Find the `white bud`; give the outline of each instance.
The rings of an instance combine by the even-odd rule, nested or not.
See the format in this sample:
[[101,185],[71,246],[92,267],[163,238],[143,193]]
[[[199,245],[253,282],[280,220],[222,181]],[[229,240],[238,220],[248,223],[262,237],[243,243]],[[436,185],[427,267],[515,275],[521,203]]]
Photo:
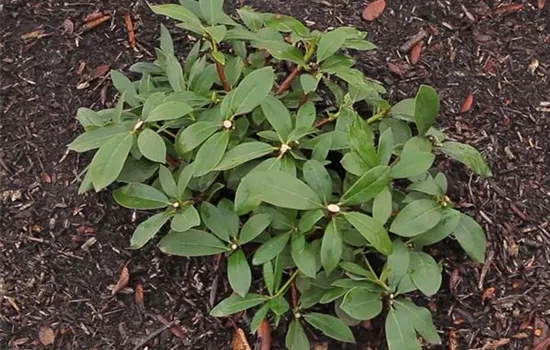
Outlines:
[[238,245],[234,243],[235,244],[232,244],[231,248],[232,250],[236,250],[238,247]]
[[301,318],[302,315],[300,313],[296,313],[295,312],[294,317],[297,319]]
[[176,202],[172,203],[172,205],[174,208],[178,208],[180,205],[180,203],[179,202]]
[[335,204],[330,204],[326,207],[328,211],[332,213],[336,213],[340,212],[341,209],[339,205]]
[[133,129],[135,131],[137,131],[144,123],[144,121],[140,120],[138,120],[138,121],[135,125]]
[[229,129],[232,128],[233,124],[232,121],[228,120],[226,120],[223,122],[223,126],[225,129]]
[[290,146],[286,144],[282,144],[280,148],[280,152],[284,154],[285,153],[290,150],[291,150],[291,147]]

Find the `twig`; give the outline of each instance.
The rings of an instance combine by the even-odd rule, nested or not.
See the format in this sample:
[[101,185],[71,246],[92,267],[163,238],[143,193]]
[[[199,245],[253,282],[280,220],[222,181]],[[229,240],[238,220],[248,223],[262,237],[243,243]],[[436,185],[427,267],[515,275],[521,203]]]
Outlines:
[[405,53],[409,52],[414,45],[421,40],[428,34],[425,30],[421,29],[418,33],[413,36],[402,45],[399,49],[401,52]]
[[302,67],[301,66],[297,66],[289,75],[277,89],[275,95],[279,95],[283,93],[289,89],[293,81],[299,73],[300,72]]
[[150,334],[139,342],[133,349],[133,350],[137,350],[146,345],[149,341],[153,339],[161,333],[169,328],[176,323],[176,319],[164,325]]
[[125,23],[127,30],[128,36],[128,40],[131,47],[131,48],[135,48],[136,46],[136,42],[134,26],[130,14],[125,14],[124,19],[125,19]]
[[325,119],[324,119],[318,122],[313,126],[316,128],[320,128],[329,123],[333,121],[335,119],[327,118]]
[[224,91],[228,92],[231,90],[231,86],[225,74],[224,67],[220,62],[216,61],[216,69],[219,77],[224,89]]

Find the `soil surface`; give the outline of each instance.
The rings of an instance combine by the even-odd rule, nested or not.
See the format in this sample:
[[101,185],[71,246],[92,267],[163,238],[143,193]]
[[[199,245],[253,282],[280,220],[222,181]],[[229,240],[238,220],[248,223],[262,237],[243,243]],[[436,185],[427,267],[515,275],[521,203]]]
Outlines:
[[[128,239],[141,215],[118,207],[107,193],[77,195],[79,175],[91,157],[66,152],[66,145],[81,132],[74,117],[79,106],[101,109],[113,105],[115,94],[102,64],[123,71],[138,60],[152,60],[160,19],[147,9],[145,1],[28,1],[6,0],[0,6],[0,93],[2,97],[0,172],[2,178],[0,254],[0,349],[35,349],[52,340],[51,349],[228,349],[233,328],[225,321],[207,316],[211,306],[229,293],[213,260],[164,257],[153,245],[141,251],[128,251]],[[248,4],[259,10],[292,15],[319,29],[349,24],[366,31],[379,50],[355,55],[366,75],[384,82],[393,101],[412,96],[420,84],[430,84],[439,91],[443,104],[439,123],[453,139],[475,145],[487,157],[495,176],[487,180],[477,179],[460,165],[446,161],[439,165],[450,172],[453,198],[463,210],[474,216],[486,228],[489,244],[487,261],[483,266],[470,262],[452,240],[434,247],[432,252],[444,263],[445,284],[441,293],[424,302],[431,308],[445,344],[438,349],[532,349],[549,337],[550,289],[550,3],[540,9],[544,1],[515,2],[524,6],[499,8],[499,1],[436,1],[410,0],[390,1],[381,17],[369,24],[360,18],[365,2],[349,0],[260,0],[252,1],[226,1],[229,10]],[[380,320],[356,329],[359,345],[347,349],[385,349]],[[419,61],[415,65],[399,47],[421,30],[426,31]],[[93,30],[80,33],[85,17],[96,10],[107,12],[113,17]],[[136,27],[137,49],[129,48],[123,15],[130,14]],[[125,265],[131,275],[127,289],[113,297],[111,290]],[[182,54],[189,40],[184,34],[173,35]],[[464,101],[472,93],[474,105],[466,112],[460,113]],[[283,344],[281,332],[275,334],[275,349]],[[238,321],[246,328],[250,314]]]

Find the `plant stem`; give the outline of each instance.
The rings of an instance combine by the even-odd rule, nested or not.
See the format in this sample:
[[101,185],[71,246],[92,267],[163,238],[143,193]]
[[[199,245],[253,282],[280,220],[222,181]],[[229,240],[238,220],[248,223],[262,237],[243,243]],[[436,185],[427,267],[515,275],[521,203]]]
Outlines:
[[304,68],[308,63],[315,52],[315,45],[311,45],[307,50],[305,55],[304,56],[305,65],[298,65],[288,76],[279,87],[276,91],[275,95],[279,95],[283,93],[289,89],[293,81],[300,72],[302,68]]
[[271,299],[274,299],[284,294],[285,292],[297,276],[298,274],[298,268],[296,271],[292,273],[292,274],[287,281],[279,290],[276,294],[271,297]]
[[371,117],[366,120],[367,124],[371,124],[389,115],[390,109],[388,108],[377,113]]
[[[213,58],[216,66],[216,70],[224,89],[224,91],[228,92],[231,90],[231,86],[225,74],[224,67],[224,65],[219,62],[214,56]],[[207,39],[210,43],[212,48],[212,52],[214,53],[218,52],[218,49],[216,41],[211,36],[207,31],[206,33],[206,37]]]

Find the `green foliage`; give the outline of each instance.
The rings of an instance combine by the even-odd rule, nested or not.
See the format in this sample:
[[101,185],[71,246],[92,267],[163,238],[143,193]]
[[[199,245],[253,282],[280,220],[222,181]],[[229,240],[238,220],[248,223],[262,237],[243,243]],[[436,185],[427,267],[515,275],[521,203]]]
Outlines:
[[[422,248],[453,236],[473,260],[483,263],[486,244],[483,228],[472,218],[456,210],[447,194],[447,178],[434,167],[436,157],[450,156],[484,178],[492,174],[481,154],[469,145],[445,140],[447,136],[433,126],[440,111],[439,95],[432,87],[422,85],[415,96],[392,105],[383,98],[386,89],[354,67],[353,50],[375,49],[362,32],[348,26],[324,32],[312,31],[291,16],[256,12],[248,6],[237,10],[241,25],[223,11],[223,0],[181,0],[179,4],[149,5],[155,13],[177,20],[177,26],[198,40],[182,63],[169,31],[161,25],[160,45],[154,62],[136,62],[129,70],[142,76],[136,81],[115,70],[111,72],[112,83],[121,95],[115,108],[98,111],[80,107],[76,117],[86,131],[68,146],[75,152],[95,151],[78,192],[115,186],[113,197],[121,207],[148,211],[130,239],[130,248],[138,249],[153,241],[167,254],[191,257],[221,254],[227,261],[227,280],[235,293],[210,310],[212,316],[223,317],[257,307],[250,326],[254,332],[264,319],[287,326],[285,345],[289,349],[309,349],[309,341],[303,324],[341,342],[355,342],[350,326],[377,317],[385,317],[386,337],[390,350],[421,349],[418,335],[431,344],[441,343],[428,310],[406,298],[406,294],[417,290],[429,297],[440,289],[442,265]],[[282,60],[297,67],[293,73],[280,71]],[[360,101],[371,109],[369,115],[360,114],[355,108]],[[317,305],[335,304],[333,308],[315,307],[316,311],[334,310],[334,315],[311,310]],[[301,293],[298,301],[291,301],[290,290],[294,287]]]

